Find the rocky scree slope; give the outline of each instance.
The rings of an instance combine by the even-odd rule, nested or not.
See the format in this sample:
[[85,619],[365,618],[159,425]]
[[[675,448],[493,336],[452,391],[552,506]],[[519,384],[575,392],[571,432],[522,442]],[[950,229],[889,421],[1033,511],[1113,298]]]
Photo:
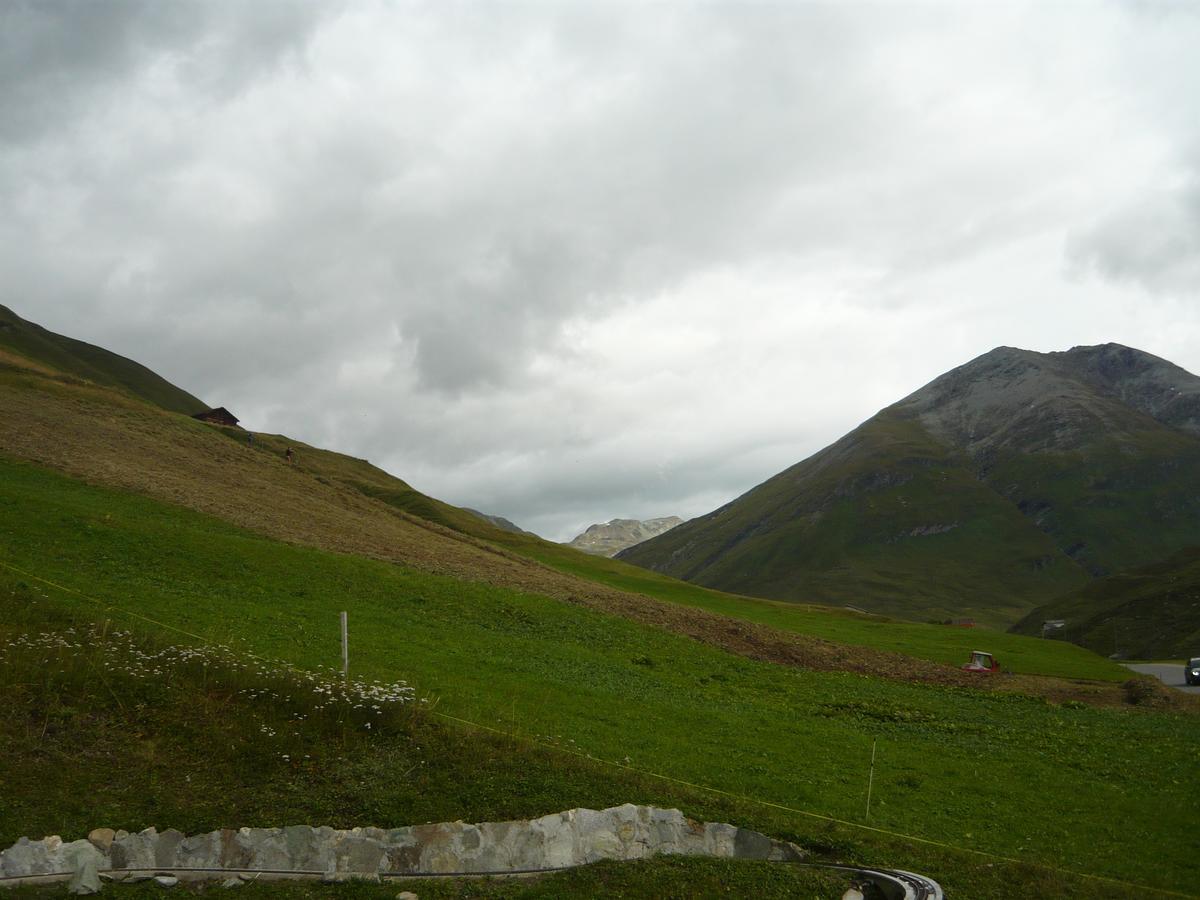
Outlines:
[[608,557],[612,557],[621,551],[665,532],[681,524],[684,520],[675,516],[670,516],[639,521],[632,519],[614,519],[605,524],[593,524],[567,544],[584,552]]
[[1200,378],[1160,358],[1116,343],[1045,354],[1002,346],[949,372],[875,416],[838,441],[717,510],[619,554],[620,559],[707,586],[770,598],[844,604],[920,620],[970,616],[989,624],[1011,624],[1038,605],[1087,584],[1093,578],[1156,561],[1200,540]]

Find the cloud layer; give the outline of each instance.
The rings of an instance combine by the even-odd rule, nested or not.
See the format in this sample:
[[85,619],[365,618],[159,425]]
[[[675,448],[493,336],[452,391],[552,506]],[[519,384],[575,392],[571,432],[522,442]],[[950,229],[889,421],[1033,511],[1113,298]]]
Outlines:
[[111,2],[6,3],[0,16],[0,268],[4,302],[31,320],[135,357],[210,402],[232,407],[248,424],[368,457],[431,494],[501,515],[558,540],[612,516],[696,515],[727,501],[946,369],[1001,343],[1046,350],[1115,339],[1200,371],[1200,132],[1191,106],[1200,84],[1200,17],[1183,2],[1094,5],[594,4]]

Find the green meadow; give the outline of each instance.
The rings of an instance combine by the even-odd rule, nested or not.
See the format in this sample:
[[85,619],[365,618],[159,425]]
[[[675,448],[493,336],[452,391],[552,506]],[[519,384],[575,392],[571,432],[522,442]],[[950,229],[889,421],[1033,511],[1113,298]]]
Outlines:
[[[733,794],[743,816],[760,816],[798,836],[822,823],[798,813],[757,806],[759,800],[853,823],[864,823],[869,758],[878,745],[870,826],[956,847],[1159,887],[1188,891],[1200,875],[1200,855],[1192,832],[1173,825],[1193,817],[1196,804],[1194,749],[1200,734],[1200,718],[1176,713],[1049,704],[1041,698],[884,681],[848,674],[801,671],[740,658],[675,635],[528,593],[427,574],[380,562],[283,544],[184,509],[74,481],[34,466],[0,461],[0,554],[11,596],[35,594],[48,609],[176,642],[214,641],[310,670],[339,665],[337,612],[349,611],[352,674],[359,679],[406,680],[426,699],[431,721],[444,714],[492,728],[548,759],[607,761]],[[499,808],[461,790],[437,811],[444,817],[479,820]],[[10,797],[3,834],[24,833],[30,798]],[[892,628],[886,623],[844,617],[849,629]],[[847,826],[856,841],[900,841]],[[619,782],[629,770],[600,766]],[[535,796],[553,805],[553,790]],[[28,790],[47,790],[31,777]]]
[[[623,590],[795,632],[853,645],[893,651],[920,658],[950,664],[963,664],[975,648],[994,652],[1006,670],[1021,673],[1119,682],[1129,676],[1125,669],[1103,657],[1072,645],[1044,641],[988,627],[967,628],[907,621],[838,608],[760,599],[722,592],[672,578],[618,560],[591,555],[526,534],[502,531],[470,514],[429,497],[359,461],[319,450],[321,467],[350,486],[406,512],[486,540],[558,570]],[[266,446],[283,445],[268,436]]]
[[630,591],[790,631],[852,645],[893,651],[919,658],[951,664],[966,663],[972,650],[984,649],[995,654],[1005,670],[1027,674],[1121,682],[1128,677],[1128,671],[1108,659],[1073,645],[1045,641],[982,626],[972,628],[905,621],[840,609],[732,595],[696,586],[613,560],[596,557],[577,559],[581,554],[543,542],[538,547],[529,540],[525,553],[562,571]]

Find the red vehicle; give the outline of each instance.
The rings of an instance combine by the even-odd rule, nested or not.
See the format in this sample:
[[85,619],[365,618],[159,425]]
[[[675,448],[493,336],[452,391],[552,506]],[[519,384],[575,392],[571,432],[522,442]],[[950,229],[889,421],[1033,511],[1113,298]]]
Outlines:
[[1000,672],[1000,668],[998,663],[992,654],[982,651],[972,651],[971,660],[960,668],[966,671],[992,674]]

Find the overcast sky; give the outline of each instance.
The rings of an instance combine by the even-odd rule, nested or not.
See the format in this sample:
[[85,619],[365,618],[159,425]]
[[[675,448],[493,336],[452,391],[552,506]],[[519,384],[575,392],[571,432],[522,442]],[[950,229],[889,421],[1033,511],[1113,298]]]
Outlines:
[[568,539],[594,521],[705,513],[809,454],[940,373],[1003,343],[1043,351],[1115,340],[1200,369],[1200,3],[793,3],[213,2],[0,0],[0,302],[39,324],[135,358],[213,405],[226,405],[247,425],[367,458],[429,494],[504,516],[551,539]]

